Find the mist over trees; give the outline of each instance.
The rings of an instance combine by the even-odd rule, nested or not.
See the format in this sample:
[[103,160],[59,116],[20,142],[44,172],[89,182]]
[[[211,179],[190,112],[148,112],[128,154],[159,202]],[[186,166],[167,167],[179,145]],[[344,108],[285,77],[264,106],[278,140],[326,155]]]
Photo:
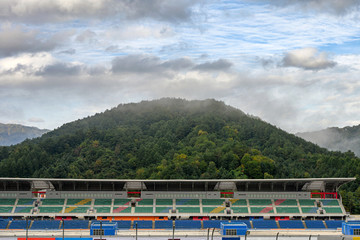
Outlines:
[[[9,147],[0,147],[0,177],[31,177],[76,178],[161,179],[206,179],[217,178],[221,179],[240,178],[291,178],[324,177],[358,177],[360,170],[360,160],[352,153],[331,152],[277,128],[257,118],[250,117],[241,111],[214,100],[196,101],[188,101],[180,99],[163,99],[154,101],[146,101],[136,104],[125,104],[91,117],[69,123],[34,140],[28,140],[18,145]],[[360,196],[359,180],[345,186],[341,191],[345,206],[354,213],[360,213],[360,206],[357,200]]]

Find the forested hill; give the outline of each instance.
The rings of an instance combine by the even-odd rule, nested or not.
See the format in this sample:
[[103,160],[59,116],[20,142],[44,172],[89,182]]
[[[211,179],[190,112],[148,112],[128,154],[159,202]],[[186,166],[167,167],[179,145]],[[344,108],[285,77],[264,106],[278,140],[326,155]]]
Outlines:
[[30,127],[17,124],[4,124],[0,123],[0,146],[8,146],[20,143],[26,139],[30,139],[41,136],[43,134],[49,131],[50,130],[43,129],[39,129],[35,127]]
[[[67,178],[114,178],[167,179],[186,178],[190,179],[207,178],[291,178],[314,177],[354,177],[360,172],[360,160],[351,153],[330,152],[300,138],[279,129],[259,119],[246,115],[241,111],[215,100],[189,101],[178,99],[163,99],[131,104],[125,104],[91,117],[69,123],[36,139],[26,141],[16,146],[0,148],[0,177],[44,177]],[[360,196],[357,181],[346,188],[350,193],[344,192],[344,200]],[[351,195],[356,190],[355,194]]]
[[297,133],[296,135],[308,141],[312,142],[330,150],[341,151],[341,152],[352,151],[360,158],[360,125],[355,126],[340,128],[335,127],[329,128],[323,130],[311,132]]

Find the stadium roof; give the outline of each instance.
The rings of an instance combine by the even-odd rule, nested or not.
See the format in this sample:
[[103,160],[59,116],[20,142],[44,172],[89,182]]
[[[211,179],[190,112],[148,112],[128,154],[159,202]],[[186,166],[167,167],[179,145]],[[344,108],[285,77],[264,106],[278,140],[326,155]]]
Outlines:
[[341,185],[355,180],[357,178],[304,178],[282,179],[201,179],[197,180],[189,179],[162,179],[152,180],[130,179],[67,179],[45,178],[0,178],[0,191],[31,191],[37,189],[43,189],[61,191],[121,191],[132,190],[155,191],[219,191],[223,190],[246,191],[305,191],[320,190],[324,192],[336,192]]

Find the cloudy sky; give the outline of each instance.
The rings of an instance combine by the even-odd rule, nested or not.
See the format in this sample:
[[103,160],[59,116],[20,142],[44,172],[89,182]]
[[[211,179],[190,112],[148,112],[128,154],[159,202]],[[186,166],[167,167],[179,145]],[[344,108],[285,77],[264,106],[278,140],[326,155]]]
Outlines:
[[290,132],[316,130],[333,126],[341,127],[360,124],[360,0],[232,0],[227,1],[207,0],[55,0],[0,0],[0,123],[17,123],[43,128],[54,129],[65,123],[97,113],[124,103],[170,97],[193,99],[215,98]]

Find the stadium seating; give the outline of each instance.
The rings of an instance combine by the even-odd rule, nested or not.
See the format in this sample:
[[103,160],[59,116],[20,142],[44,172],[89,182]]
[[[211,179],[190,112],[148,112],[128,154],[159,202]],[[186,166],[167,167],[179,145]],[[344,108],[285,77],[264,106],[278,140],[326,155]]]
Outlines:
[[11,213],[13,208],[14,207],[0,207],[0,213]]
[[244,199],[231,199],[228,201],[230,201],[232,206],[246,206],[247,204],[246,200]]
[[215,206],[223,205],[224,204],[224,200],[222,199],[202,199],[202,205],[206,205]]
[[88,211],[90,207],[67,207],[64,212],[65,213],[87,213],[87,211]]
[[275,205],[277,206],[281,205],[279,206],[297,206],[297,200],[295,199],[277,199],[275,200],[274,201]]
[[19,207],[16,207],[14,212],[17,213],[30,213],[33,208],[34,207],[30,207],[23,206]]
[[285,229],[304,229],[304,226],[302,221],[300,220],[280,220],[282,221],[278,221],[280,228]]
[[305,220],[306,227],[312,229],[317,229],[317,228],[321,229],[325,228],[325,226],[323,222],[324,221],[318,220]]
[[130,205],[131,203],[131,199],[114,199],[114,205]]
[[111,205],[112,201],[112,199],[95,199],[94,205]]
[[169,211],[173,208],[171,207],[156,207],[155,210],[156,213],[169,213]]
[[225,208],[226,207],[220,206],[218,207],[203,207],[203,213],[223,213]]
[[44,229],[59,229],[60,223],[60,221],[58,220],[34,220],[31,226],[32,231],[33,230]]
[[40,213],[61,213],[63,208],[61,207],[39,207]]
[[35,200],[36,199],[18,199],[17,205],[33,205],[33,204]]
[[252,213],[274,213],[274,211],[273,207],[252,207],[250,208],[251,212]]
[[220,226],[221,222],[226,223],[228,223],[228,221],[214,220],[203,220],[203,227],[204,229],[211,228],[220,228]]
[[176,199],[176,205],[199,205],[200,203],[199,204],[199,199]]
[[179,213],[200,213],[200,207],[178,207],[175,209],[177,209]]
[[0,205],[14,205],[16,200],[17,199],[0,199]]
[[233,211],[233,213],[248,213],[248,208],[246,207],[231,207],[231,208]]
[[339,207],[323,207],[323,208],[326,212],[327,214],[332,213],[343,213],[341,208]]
[[252,222],[255,229],[259,228],[262,229],[274,229],[278,228],[276,222],[277,221],[271,220],[256,220],[258,219],[252,221]]
[[136,207],[135,209],[135,213],[153,213],[153,207]]
[[110,213],[110,207],[94,207],[94,208],[96,211],[96,213]]
[[[8,229],[26,229],[26,222],[27,224],[26,220],[13,220],[10,225]],[[30,225],[30,221],[28,221],[28,228]]]
[[139,206],[148,205],[146,206],[153,205],[153,199],[142,199],[138,201],[137,204]]
[[300,212],[298,207],[276,207],[276,210],[278,214],[283,213],[290,213],[288,214],[296,213],[300,213]]
[[171,220],[162,220],[160,221],[155,221],[155,229],[172,229],[173,227],[173,221]]
[[41,204],[42,206],[49,205],[64,205],[65,200],[63,199],[43,199]]
[[113,211],[113,213],[131,213],[131,207],[127,206],[114,206]]
[[231,220],[231,223],[236,223],[234,224],[239,223],[245,223],[249,229],[252,228],[251,224],[249,220]]
[[67,201],[67,205],[91,205],[92,199],[68,199]]
[[9,222],[10,221],[6,220],[0,219],[0,229],[6,229]]
[[117,228],[120,229],[130,229],[131,227],[131,221],[124,220],[120,220],[120,221],[111,221],[115,223],[116,222],[117,224]]
[[64,226],[60,226],[65,228],[63,229],[88,229],[89,227],[89,221],[87,220],[67,220],[63,221]]
[[159,205],[172,206],[173,204],[173,200],[171,199],[156,199],[156,205],[157,205],[161,206]]
[[315,206],[315,200],[309,199],[299,199],[299,204],[302,206]]
[[324,199],[319,201],[321,202],[323,206],[339,206],[339,203],[337,199]]
[[152,229],[152,227],[153,221],[147,220],[134,220],[133,225],[133,229],[136,229],[136,224],[137,226],[137,228],[140,229]]
[[201,221],[191,220],[175,220],[175,229],[200,229],[201,227]]
[[249,204],[252,206],[262,206],[271,205],[272,203],[271,199],[249,199]]
[[301,209],[304,214],[307,213],[317,213],[318,208],[316,207],[301,207]]
[[326,220],[325,222],[327,226],[328,229],[334,229],[341,228],[342,226],[343,221],[339,220]]

